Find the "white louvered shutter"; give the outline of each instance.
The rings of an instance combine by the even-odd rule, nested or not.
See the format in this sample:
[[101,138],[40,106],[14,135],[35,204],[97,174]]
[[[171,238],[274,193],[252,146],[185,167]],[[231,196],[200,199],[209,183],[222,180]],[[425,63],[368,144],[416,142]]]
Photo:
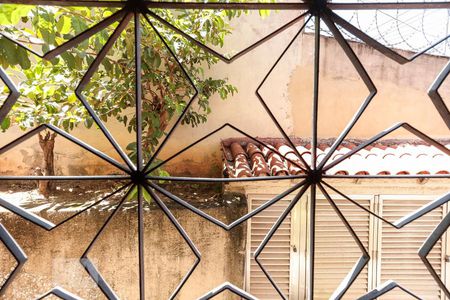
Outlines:
[[[250,275],[248,276],[249,284],[248,284],[250,293],[259,299],[266,300],[282,299],[270,283],[253,258],[253,254],[264,238],[267,233],[290,202],[286,199],[282,199],[275,204],[250,219],[250,250],[251,254],[250,265]],[[269,273],[286,297],[289,297],[290,275],[290,259],[291,217],[288,215],[262,253],[259,260]],[[255,209],[277,195],[258,195],[250,198],[251,204],[251,208]]]
[[[444,212],[442,207],[440,207],[401,229],[400,231],[388,225],[383,224],[379,240],[381,245],[379,257],[381,258],[379,282],[383,283],[387,280],[394,280],[424,299],[441,299],[441,293],[439,288],[418,256],[418,251],[425,240],[437,225],[442,218]],[[383,216],[390,221],[395,220],[406,215],[419,208],[434,199],[414,196],[408,197],[391,196],[380,196],[380,202]],[[441,274],[443,259],[442,242],[439,240],[428,256],[428,258],[438,274]],[[391,300],[411,299],[411,297],[398,289],[396,289],[382,297],[382,299],[393,299]]]
[[[345,226],[326,199],[318,198],[316,202],[316,226],[315,267],[315,292],[314,299],[329,299],[335,290],[361,256],[362,253]],[[331,196],[367,249],[369,245],[369,238],[370,218],[369,214],[348,201]],[[356,299],[367,292],[368,288],[368,267],[366,266],[348,291],[342,299]],[[369,197],[363,198],[350,197],[369,210],[370,202]]]

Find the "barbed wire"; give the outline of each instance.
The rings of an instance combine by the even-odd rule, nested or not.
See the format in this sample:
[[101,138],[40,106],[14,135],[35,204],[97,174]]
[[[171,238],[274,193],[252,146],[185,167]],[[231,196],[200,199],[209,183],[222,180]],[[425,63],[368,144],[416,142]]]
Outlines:
[[[445,9],[399,10],[370,10],[348,11],[336,11],[340,16],[375,39],[389,48],[414,52],[419,52],[433,44],[450,33],[450,9]],[[428,51],[427,53],[433,55],[450,57],[450,38]],[[340,27],[342,33],[346,39],[357,42],[362,42],[357,38]],[[325,24],[321,24],[321,33],[326,36],[333,36]],[[306,32],[312,32],[315,25],[311,22],[307,27]],[[377,2],[373,0],[358,0],[356,1],[362,3]],[[344,0],[332,1],[335,2],[346,2]],[[404,1],[394,1],[397,2],[406,2]]]

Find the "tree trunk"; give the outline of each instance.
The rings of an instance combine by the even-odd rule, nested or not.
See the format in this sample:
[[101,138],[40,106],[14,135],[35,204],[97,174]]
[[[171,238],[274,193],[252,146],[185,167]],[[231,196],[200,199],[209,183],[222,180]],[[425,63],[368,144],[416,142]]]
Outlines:
[[[42,170],[43,176],[51,176],[55,175],[54,160],[54,148],[56,133],[47,132],[44,136],[39,133],[39,144],[43,152],[44,160]],[[53,190],[54,186],[53,181],[45,180],[39,180],[38,183],[39,191],[43,196],[48,197]]]

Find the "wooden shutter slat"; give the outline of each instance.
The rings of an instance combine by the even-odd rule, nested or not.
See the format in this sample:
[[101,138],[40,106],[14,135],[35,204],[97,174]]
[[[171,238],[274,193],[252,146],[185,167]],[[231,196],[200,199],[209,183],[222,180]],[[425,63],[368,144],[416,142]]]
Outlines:
[[[354,240],[342,222],[326,199],[317,199],[316,206],[316,222],[315,263],[315,299],[329,299],[332,294],[355,264],[362,254]],[[347,201],[333,198],[336,203],[365,245],[368,247],[369,233],[369,215]],[[368,271],[366,267],[361,273],[345,295],[343,299],[355,299],[366,292],[368,288]],[[369,209],[370,200],[360,200],[357,202]]]
[[[285,296],[289,296],[290,277],[291,225],[291,219],[289,214],[264,249],[259,258],[260,263],[263,265],[277,285],[281,289]],[[250,222],[250,247],[251,257],[273,225],[289,203],[289,199],[282,199],[252,218]],[[251,294],[262,300],[271,300],[280,299],[280,296],[272,286],[265,275],[255,261],[251,259],[250,263],[249,290]],[[262,195],[258,195],[258,199],[250,199],[252,209],[255,209],[276,195],[268,195],[261,200]]]
[[[440,290],[428,271],[418,256],[418,251],[425,240],[443,217],[443,208],[441,207],[434,210],[428,214],[399,230],[383,223],[380,237],[381,247],[380,260],[381,258],[381,266],[380,283],[389,280],[394,280],[419,296],[428,299],[440,299]],[[382,198],[382,216],[389,220],[394,220],[404,216],[419,208],[431,200],[419,199]],[[441,270],[442,248],[442,242],[439,240],[428,257],[435,270],[440,274]],[[396,289],[382,298],[395,300],[410,299],[410,297],[398,289]]]

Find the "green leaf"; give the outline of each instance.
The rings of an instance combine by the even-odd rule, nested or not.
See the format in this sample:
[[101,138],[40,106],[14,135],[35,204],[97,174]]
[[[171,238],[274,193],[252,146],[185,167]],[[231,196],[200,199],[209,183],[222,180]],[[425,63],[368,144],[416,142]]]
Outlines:
[[6,117],[3,121],[0,126],[3,132],[4,132],[10,127],[11,123],[11,119],[8,117]]
[[0,41],[0,47],[2,48],[5,55],[6,61],[11,65],[15,65],[19,63],[18,57],[16,55],[16,51],[17,47],[10,41],[4,38],[1,38]]
[[74,29],[76,34],[77,34],[87,29],[88,27],[84,21],[80,18],[75,16],[72,16],[71,21],[71,27]]
[[18,48],[16,51],[16,54],[18,62],[20,65],[22,69],[26,70],[30,68],[31,68],[31,62],[29,58],[28,54],[26,50],[22,48]]
[[31,11],[32,7],[27,5],[16,5],[14,9],[12,11],[10,16],[10,20],[12,25],[18,25],[22,17],[27,16],[30,11]]
[[71,30],[71,20],[70,18],[66,16],[61,16],[63,17],[60,17],[56,25],[56,29],[57,28],[59,33],[63,35],[69,33]]
[[76,97],[75,93],[73,93],[69,95],[67,99],[69,104],[73,104],[77,102],[78,100],[77,95]]

